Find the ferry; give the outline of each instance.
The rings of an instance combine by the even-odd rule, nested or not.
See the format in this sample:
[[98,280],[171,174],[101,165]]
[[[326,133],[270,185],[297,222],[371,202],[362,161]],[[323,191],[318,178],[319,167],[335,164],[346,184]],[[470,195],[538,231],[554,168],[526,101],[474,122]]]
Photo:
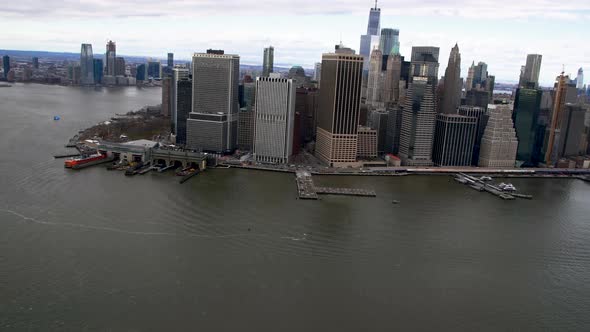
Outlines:
[[105,154],[96,153],[89,156],[84,156],[65,160],[65,165],[64,163],[65,168],[77,169],[97,164],[107,160],[107,155]]

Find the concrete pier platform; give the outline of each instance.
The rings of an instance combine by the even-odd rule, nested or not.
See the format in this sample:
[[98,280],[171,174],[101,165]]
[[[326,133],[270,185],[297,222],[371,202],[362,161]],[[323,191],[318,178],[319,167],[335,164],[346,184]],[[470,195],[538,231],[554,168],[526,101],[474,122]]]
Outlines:
[[317,195],[338,195],[345,196],[368,197],[377,197],[376,192],[373,190],[346,188],[317,187],[314,184],[311,173],[306,171],[296,171],[296,181],[298,190],[298,194],[300,199],[316,200],[320,197]]

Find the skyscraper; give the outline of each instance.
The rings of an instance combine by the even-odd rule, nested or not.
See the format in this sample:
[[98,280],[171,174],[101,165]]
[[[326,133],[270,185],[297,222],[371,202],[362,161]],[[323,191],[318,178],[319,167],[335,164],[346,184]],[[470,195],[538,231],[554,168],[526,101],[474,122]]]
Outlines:
[[93,61],[94,79],[94,83],[97,84],[102,84],[103,78],[104,68],[102,59],[94,59]]
[[293,137],[295,110],[295,92],[294,81],[290,79],[258,77],[256,81],[255,127],[254,154],[256,161],[268,163],[287,163],[292,154],[293,144]]
[[263,77],[267,77],[273,72],[274,64],[274,47],[272,46],[268,46],[270,47],[264,48],[263,63],[263,71],[262,75]]
[[565,105],[563,116],[561,134],[561,139],[559,143],[559,156],[560,158],[577,156],[585,154],[587,137],[585,135],[585,124],[586,108],[579,104],[573,104],[569,103]]
[[396,102],[395,104],[389,105],[387,109],[388,114],[387,123],[386,144],[384,152],[388,153],[399,154],[399,149],[401,129],[402,119],[402,109]]
[[400,45],[399,40],[399,30],[387,28],[381,30],[379,49],[384,54],[382,55],[399,54],[399,49]]
[[368,69],[369,61],[370,54],[373,49],[379,47],[380,35],[380,8],[377,7],[377,0],[375,3],[375,7],[370,9],[369,18],[367,29],[367,33],[365,35],[361,35],[360,44],[360,49],[359,54],[364,57],[364,62],[363,69],[366,70]]
[[161,114],[165,117],[169,117],[171,114],[171,110],[172,80],[170,77],[166,77],[162,79],[162,87],[161,91],[162,95],[161,104]]
[[184,145],[187,143],[187,121],[192,108],[192,80],[187,69],[181,68],[182,72],[174,73],[173,78],[173,83],[174,85],[172,90],[174,94],[173,97],[174,104],[173,105],[173,112],[175,126],[174,126],[176,138],[176,143]]
[[2,59],[3,59],[3,63],[4,79],[7,80],[8,80],[8,74],[10,70],[10,58],[8,55],[4,55]]
[[475,69],[475,65],[473,61],[472,64],[469,68],[468,71],[468,75],[465,84],[465,88],[466,92],[470,91],[473,87],[474,83]]
[[80,60],[81,72],[81,76],[80,80],[81,84],[88,85],[94,84],[94,65],[92,48],[92,44],[82,44],[81,47]]
[[484,62],[478,62],[478,65],[474,67],[473,85],[472,88],[475,88],[479,90],[483,89],[488,78],[488,72],[487,68],[488,68],[487,64]]
[[460,56],[458,45],[456,44],[451,51],[444,79],[444,88],[442,98],[441,112],[447,114],[456,114],[461,101],[462,82],[460,77],[461,73],[460,64],[461,66],[461,54]]
[[382,65],[383,55],[381,51],[377,49],[374,49],[371,54],[368,77],[367,90],[367,104],[376,106],[376,102],[377,103],[381,101],[380,95],[381,95],[381,80]]
[[322,70],[321,77],[322,87],[319,98],[318,121],[316,149],[316,156],[323,162],[333,167],[344,167],[355,164],[357,155],[358,131],[361,97],[361,92],[363,57],[352,52],[322,54]]
[[136,79],[138,82],[141,81],[145,81],[147,77],[147,68],[145,64],[138,64],[136,68]]
[[189,148],[221,153],[234,151],[237,144],[237,115],[239,107],[238,91],[239,79],[239,56],[226,54],[221,50],[207,50],[207,53],[194,53],[192,65],[193,77],[193,104],[192,111],[187,122],[187,144]]
[[116,57],[115,60],[115,76],[125,76],[126,74],[126,66],[125,59],[122,57]]
[[473,150],[472,166],[477,166],[479,162],[479,157],[481,149],[481,143],[483,136],[489,117],[487,111],[487,107],[481,107],[475,106],[463,105],[458,108],[458,114],[461,115],[476,118],[477,122],[476,127],[477,128],[476,133]]
[[584,81],[583,68],[579,68],[576,80],[576,88],[579,90],[583,90],[584,88]]
[[402,114],[402,118],[399,154],[404,165],[413,166],[428,166],[432,165],[432,157],[433,137],[435,126],[436,112],[434,88],[428,77],[420,76],[415,76],[409,86]]
[[536,88],[539,86],[539,78],[542,59],[542,55],[536,54],[528,54],[527,57],[526,63],[523,75],[523,81],[520,86],[527,86],[529,83],[531,88]]
[[174,67],[174,54],[172,53],[168,53],[167,56],[167,67],[171,69]]
[[515,166],[518,142],[512,119],[512,111],[510,105],[488,105],[489,118],[482,140],[479,164],[480,167],[490,167],[509,168]]
[[564,112],[567,96],[568,85],[570,81],[569,76],[565,76],[563,72],[557,78],[554,101],[553,110],[549,128],[549,136],[547,141],[547,145],[545,157],[545,162],[547,166],[552,167],[559,157],[559,145],[562,125],[563,117],[562,113]]
[[109,41],[106,46],[106,52],[105,56],[106,62],[106,75],[113,76],[115,76],[116,46],[116,45],[113,41]]
[[433,161],[436,166],[470,166],[472,161],[472,157],[477,128],[477,118],[455,114],[443,114],[437,114],[435,136],[433,152]]
[[438,73],[439,65],[438,61],[439,57],[439,47],[423,46],[416,46],[412,48],[410,78],[411,82],[413,77],[424,77],[428,78],[428,83],[435,87],[438,82]]
[[162,76],[162,66],[160,62],[161,61],[148,61],[147,66],[147,76],[153,78],[161,78]]
[[313,80],[317,82],[318,89],[320,87],[321,73],[321,63],[317,63],[315,64]]
[[39,58],[37,57],[32,57],[32,65],[34,69],[39,69]]
[[[182,112],[186,113],[184,118],[187,118],[192,109],[192,80],[190,80],[190,71],[186,68],[174,68],[172,73],[171,94],[171,121],[172,131],[177,137],[177,143],[178,141],[178,136],[183,134],[178,128],[177,124],[179,117],[179,113]],[[189,106],[186,106],[186,95],[183,101],[179,101],[179,92],[178,88],[181,81],[183,81],[183,88],[186,88],[187,82],[188,80],[191,84],[190,99],[191,102]],[[186,119],[184,119],[185,122],[183,132],[184,130],[184,140],[183,144],[187,143],[186,142]],[[179,104],[184,106],[183,110],[178,111]],[[187,92],[182,92],[185,94]]]
[[514,108],[513,117],[516,133],[519,143],[517,151],[517,160],[522,161],[524,165],[533,167],[538,165],[538,163],[543,161],[542,151],[544,138],[545,126],[540,125],[541,102],[543,91],[538,89],[529,89],[522,87],[516,90],[515,104]]

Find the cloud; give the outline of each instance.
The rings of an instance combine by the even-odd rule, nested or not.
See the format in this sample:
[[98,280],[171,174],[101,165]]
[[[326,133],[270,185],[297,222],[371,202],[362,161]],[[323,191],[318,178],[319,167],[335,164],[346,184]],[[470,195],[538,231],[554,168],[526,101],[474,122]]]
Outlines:
[[[163,1],[159,0],[21,0],[12,2],[0,12],[0,17],[20,17],[67,18],[72,19],[93,17],[97,18],[120,17],[147,17],[162,16],[185,17],[198,17],[214,15],[343,15],[366,15],[368,8],[372,5],[372,1],[345,0],[230,0],[221,1],[215,0],[194,0],[190,1],[176,0]],[[391,0],[379,2],[381,8],[390,8],[395,15],[418,16],[437,16],[488,19],[504,18],[508,19],[521,18],[582,19],[590,13],[590,2],[586,0],[555,1],[551,0],[459,0],[455,1],[441,0],[424,0],[418,1]]]

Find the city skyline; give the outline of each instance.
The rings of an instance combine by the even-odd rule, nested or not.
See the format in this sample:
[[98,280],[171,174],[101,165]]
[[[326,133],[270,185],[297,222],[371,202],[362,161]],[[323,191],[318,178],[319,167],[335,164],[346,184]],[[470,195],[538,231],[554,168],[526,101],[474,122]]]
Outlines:
[[[262,48],[272,44],[275,48],[275,63],[279,66],[301,65],[309,69],[341,39],[345,45],[359,51],[359,36],[366,32],[368,12],[374,5],[373,1],[349,1],[316,3],[304,0],[295,3],[276,1],[276,6],[265,6],[265,20],[258,19],[260,6],[251,1],[214,3],[209,1],[181,5],[173,3],[165,9],[147,4],[139,7],[125,1],[84,2],[66,5],[56,1],[47,1],[42,4],[33,4],[29,1],[20,2],[1,14],[0,27],[4,31],[2,48],[9,49],[76,52],[82,43],[92,43],[97,50],[109,39],[116,40],[119,54],[164,57],[172,51],[177,59],[188,61],[194,52],[201,52],[208,48],[218,48],[240,55],[244,64],[262,64]],[[441,63],[447,63],[449,50],[458,42],[461,48],[463,62],[461,76],[466,78],[469,63],[483,61],[496,76],[498,82],[518,83],[520,67],[525,64],[527,54],[543,54],[540,79],[541,86],[552,86],[564,64],[567,73],[574,77],[578,69],[590,67],[590,62],[582,55],[590,53],[590,45],[578,41],[584,39],[584,20],[590,19],[590,4],[580,1],[571,1],[567,4],[551,4],[552,11],[543,10],[551,3],[545,0],[514,3],[506,1],[500,4],[484,2],[471,3],[460,1],[451,4],[435,0],[415,4],[405,1],[381,1],[377,4],[381,11],[381,28],[400,29],[401,54],[409,57],[411,46],[429,45],[441,48]],[[49,28],[43,23],[43,18],[51,18],[52,24]],[[187,35],[174,33],[179,30],[196,32]],[[155,38],[166,42],[153,44]],[[199,33],[215,29],[216,33]],[[182,19],[197,16],[198,20]],[[11,29],[17,23],[20,29]]]

